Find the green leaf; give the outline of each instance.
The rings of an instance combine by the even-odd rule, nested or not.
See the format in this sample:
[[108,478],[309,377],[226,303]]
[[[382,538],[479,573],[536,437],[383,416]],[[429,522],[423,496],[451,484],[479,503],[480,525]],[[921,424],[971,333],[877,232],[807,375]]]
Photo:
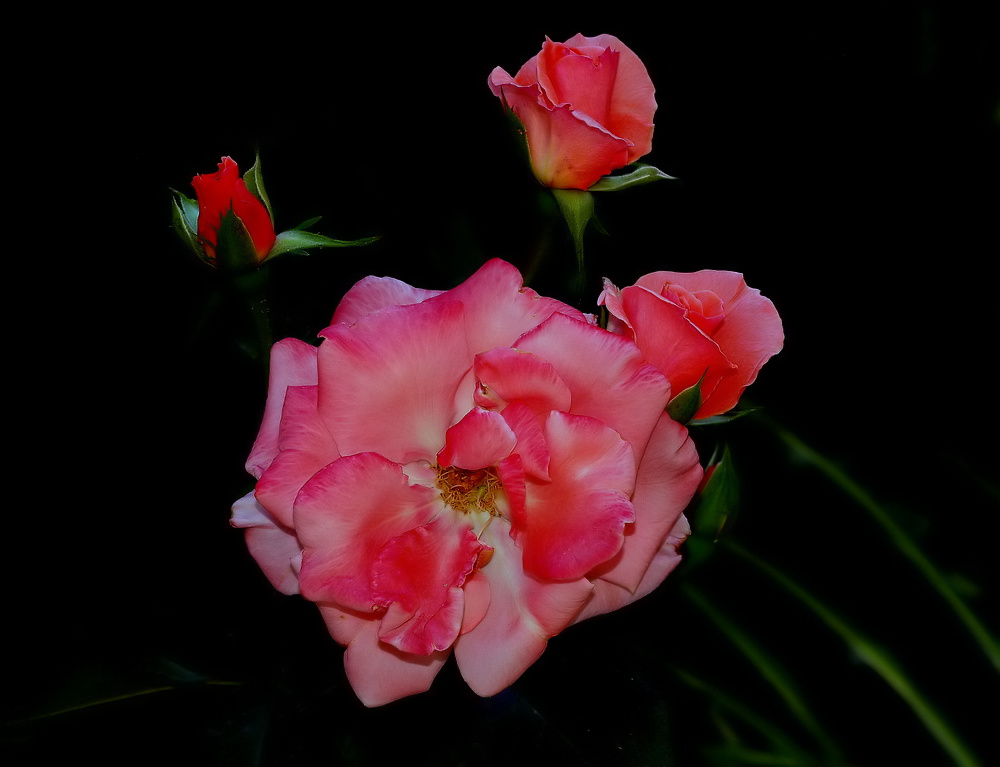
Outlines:
[[591,186],[587,191],[596,192],[619,191],[654,181],[663,179],[674,180],[675,178],[648,164],[636,163],[627,167],[634,169],[627,173],[604,176]]
[[349,241],[332,239],[322,235],[298,229],[292,229],[279,233],[276,237],[275,242],[265,261],[269,261],[283,254],[292,253],[301,255],[306,254],[308,248],[347,247],[363,246],[376,241],[381,237],[375,236]]

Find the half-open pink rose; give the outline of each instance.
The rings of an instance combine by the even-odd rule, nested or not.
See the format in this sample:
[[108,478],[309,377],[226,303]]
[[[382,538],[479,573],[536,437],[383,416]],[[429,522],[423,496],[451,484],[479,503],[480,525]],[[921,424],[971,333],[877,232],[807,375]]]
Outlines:
[[634,342],[599,328],[575,309],[523,287],[519,272],[509,264],[494,259],[452,291],[426,291],[386,278],[364,278],[345,297],[317,347],[290,339],[275,346],[264,422],[246,467],[258,479],[254,492],[234,504],[232,524],[246,529],[249,549],[276,588],[316,602],[333,637],[344,646],[347,677],[363,703],[376,706],[426,689],[452,653],[465,680],[478,695],[494,695],[517,679],[544,651],[547,640],[578,620],[625,605],[655,587],[678,562],[677,548],[688,532],[682,514],[703,473],[686,430],[663,413],[671,391],[665,376],[644,361]]
[[543,185],[553,188],[587,189],[603,176],[636,160],[650,152],[656,106],[653,85],[644,64],[627,46],[611,35],[588,37],[579,34],[562,43],[555,43],[547,38],[540,53],[523,65],[514,78],[498,66],[489,77],[489,87],[523,123],[534,175]]
[[692,273],[660,271],[644,275],[633,285],[620,290],[607,280],[597,303],[606,307],[610,315],[608,329],[634,339],[645,359],[666,375],[675,395],[701,381],[702,404],[694,417],[702,418],[723,413],[735,407],[743,391],[753,382],[764,363],[782,349],[784,337],[780,318],[772,302],[746,284],[741,274],[728,271],[703,270]]
[[215,261],[219,230],[223,217],[232,212],[242,223],[251,239],[258,262],[267,256],[275,242],[276,236],[269,212],[263,202],[251,192],[240,175],[237,164],[229,157],[223,157],[216,173],[195,175],[192,181],[199,205],[198,234],[209,261]]

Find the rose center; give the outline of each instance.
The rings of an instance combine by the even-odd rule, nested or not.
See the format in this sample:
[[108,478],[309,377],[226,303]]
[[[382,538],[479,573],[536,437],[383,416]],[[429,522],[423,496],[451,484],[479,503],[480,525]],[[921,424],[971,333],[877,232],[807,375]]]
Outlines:
[[713,292],[709,290],[691,292],[679,285],[666,283],[661,291],[661,295],[670,301],[686,309],[686,318],[707,335],[711,336],[722,322],[725,316],[723,301]]
[[468,470],[453,466],[437,467],[436,485],[441,492],[441,497],[448,506],[462,513],[476,512],[487,512],[491,517],[500,515],[497,505],[498,495],[503,487],[495,468]]

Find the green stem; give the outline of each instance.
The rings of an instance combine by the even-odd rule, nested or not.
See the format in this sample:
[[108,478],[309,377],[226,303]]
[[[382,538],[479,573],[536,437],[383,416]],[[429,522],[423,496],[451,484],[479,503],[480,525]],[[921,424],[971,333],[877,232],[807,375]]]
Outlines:
[[273,338],[268,310],[266,293],[268,281],[267,269],[261,268],[235,275],[234,286],[248,316],[253,330],[252,340],[248,342],[247,352],[255,359],[259,361],[266,372],[269,367],[269,356]]
[[959,619],[982,649],[995,669],[1000,671],[1000,645],[954,589],[946,577],[938,570],[913,539],[904,532],[873,497],[831,461],[807,445],[799,438],[784,428],[767,419],[762,418],[785,444],[824,474],[850,497],[863,507],[886,532],[895,546],[910,560],[952,608]]
[[872,668],[909,706],[934,738],[960,767],[979,767],[980,763],[946,721],[911,683],[896,661],[889,653],[866,638],[792,579],[732,541],[728,539],[722,543],[729,549],[751,563],[775,581],[810,609],[832,630],[839,635],[857,657]]
[[574,242],[577,264],[577,270],[576,277],[571,289],[575,298],[582,296],[585,284],[584,233],[594,213],[594,196],[589,192],[576,189],[551,189],[553,194],[566,221]]

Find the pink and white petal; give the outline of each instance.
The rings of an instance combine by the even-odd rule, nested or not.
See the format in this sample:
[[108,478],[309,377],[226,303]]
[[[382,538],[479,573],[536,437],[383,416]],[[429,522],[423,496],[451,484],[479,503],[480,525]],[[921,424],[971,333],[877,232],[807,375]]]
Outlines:
[[520,335],[534,327],[554,313],[563,313],[583,321],[583,313],[558,300],[539,296],[534,290],[523,286],[523,279],[516,267],[499,259],[491,259],[460,285],[428,301],[431,304],[441,301],[461,301],[465,307],[466,332],[469,348],[474,355],[501,346],[510,346]]
[[480,385],[505,402],[518,400],[532,407],[535,412],[542,415],[552,410],[569,410],[572,399],[570,390],[559,376],[552,364],[534,354],[507,347],[499,347],[477,355],[474,362],[474,372]]
[[381,622],[379,638],[404,652],[423,655],[449,648],[459,634],[465,609],[463,585],[486,546],[479,542],[469,523],[457,514],[443,514],[426,525],[409,530],[389,540],[380,552],[372,570],[372,590],[376,606],[387,608]]
[[607,329],[611,332],[633,338],[635,338],[621,302],[621,292],[608,278],[603,278],[603,289],[598,298],[597,305],[606,307],[608,315]]
[[605,126],[614,134],[630,140],[635,145],[629,148],[629,163],[652,151],[653,119],[657,106],[655,99],[655,88],[642,59],[613,35],[604,34],[593,37],[575,36],[565,43],[573,47],[594,46],[610,49],[619,53],[615,83],[609,110],[610,116]]
[[[463,587],[465,594],[465,608],[460,633],[467,633],[476,627],[480,623],[487,613],[490,605],[490,590],[489,581],[480,570],[476,569],[468,577]],[[479,558],[479,562],[488,561],[492,558],[493,549],[486,547]]]
[[630,340],[588,324],[574,322],[560,316],[553,316],[541,326],[518,340],[517,347],[525,351],[531,351],[552,364],[572,393],[571,413],[594,417],[616,431],[634,447],[637,455],[641,453],[657,420],[665,407],[670,395],[670,384],[659,371],[646,363],[636,345]]
[[300,450],[284,450],[277,455],[258,482],[255,491],[258,501],[264,506],[283,524],[289,527],[293,526],[293,515],[294,501],[302,487],[319,469],[331,462],[324,457]]
[[573,188],[585,190],[613,169],[627,165],[631,141],[614,135],[592,118],[567,106],[551,106],[535,86],[503,85],[502,90],[504,99],[523,124],[533,171],[540,184],[553,188]]
[[558,106],[567,105],[586,114],[607,128],[610,107],[618,70],[619,53],[604,47],[593,47],[581,40],[581,45],[571,46],[546,40],[537,59],[538,82],[552,104]]
[[246,463],[246,471],[258,479],[278,452],[278,431],[287,387],[315,385],[317,381],[317,347],[289,337],[276,343],[271,349],[268,393],[261,427]]
[[374,453],[360,453],[341,458],[321,469],[304,485],[295,502],[294,511],[295,530],[303,547],[302,567],[299,574],[302,593],[310,601],[334,603],[363,612],[376,604],[371,582],[372,569],[382,549],[390,539],[431,521],[442,507],[438,492],[426,487],[410,485],[400,466]]
[[365,315],[390,306],[416,304],[443,292],[439,290],[431,290],[416,288],[395,278],[368,276],[358,282],[347,291],[334,313],[331,324],[345,323],[350,325]]
[[389,307],[363,317],[352,325],[334,325],[321,332],[325,339],[319,350],[319,411],[342,454],[373,451],[401,464],[420,459],[432,459],[442,446],[446,429],[459,418],[454,409],[458,388],[473,363],[464,332],[465,320],[462,304],[452,301]]
[[257,499],[285,526],[292,526],[292,511],[294,499],[304,483],[319,469],[341,456],[335,442],[317,413],[317,386],[296,386],[287,388],[284,408],[282,412],[278,443],[280,451],[260,478],[255,489]]
[[231,522],[233,527],[245,529],[245,539],[249,552],[274,588],[285,594],[295,594],[299,592],[298,565],[301,554],[301,546],[292,530],[279,524],[271,514],[255,500],[252,492],[233,503]]
[[537,78],[534,75],[534,63],[536,56],[524,65],[532,64],[532,69],[528,77],[523,80],[523,82],[519,82],[501,67],[498,66],[493,69],[488,78],[488,84],[493,94],[499,98],[503,98],[503,86],[526,85],[535,82]]
[[367,624],[378,624],[380,614],[369,611],[363,613],[347,609],[333,603],[322,603],[317,606],[331,636],[336,641],[343,646],[348,646]]
[[502,498],[507,502],[500,509],[502,516],[509,520],[524,519],[527,495],[526,475],[521,457],[517,454],[513,454],[497,464],[497,473],[503,488]]
[[485,616],[474,629],[459,636],[454,646],[455,656],[462,675],[473,691],[482,696],[494,695],[512,684],[543,652],[549,639],[571,624],[591,593],[592,584],[585,579],[555,583],[540,581],[525,573],[521,566],[520,551],[510,538],[505,524],[497,522],[487,527],[480,538],[495,549],[494,558],[480,571],[490,582],[490,606]]
[[344,661],[348,681],[363,704],[368,707],[381,706],[402,698],[427,691],[449,655],[450,649],[427,655],[415,655],[404,653],[378,639],[379,624],[374,621],[362,625],[345,650]]
[[554,410],[546,421],[545,434],[551,455],[550,467],[551,483],[527,483],[527,502],[523,514],[512,514],[511,533],[522,550],[524,571],[542,580],[572,581],[583,577],[591,570],[615,556],[622,547],[625,525],[635,520],[631,499],[637,470],[632,448],[613,430],[593,418],[565,414]]
[[693,272],[681,272],[661,270],[645,274],[636,281],[636,285],[647,289],[659,295],[666,284],[679,285],[689,292],[710,291],[719,297],[728,310],[742,291],[747,287],[741,274],[733,271],[705,269]]
[[438,453],[437,460],[438,465],[443,467],[454,466],[464,469],[473,470],[491,467],[510,454],[516,443],[516,436],[500,413],[476,407],[471,410],[456,424],[447,430],[445,438],[445,447]]
[[681,547],[692,531],[686,515],[681,515],[660,548],[635,591],[634,599],[640,598],[648,594],[661,584],[670,573],[675,569],[682,559]]
[[614,558],[594,569],[587,577],[598,578],[616,584],[631,593],[637,589],[657,551],[682,517],[682,513],[690,502],[703,476],[696,447],[685,428],[664,413],[659,420],[638,466],[632,502],[635,513],[635,523],[626,530],[622,549]]
[[533,409],[526,404],[516,401],[507,405],[502,412],[502,416],[516,435],[517,441],[515,452],[520,459],[524,474],[538,481],[546,482],[550,480],[548,468],[550,457],[541,422]]
[[622,290],[623,306],[636,333],[636,343],[648,362],[661,371],[670,381],[673,394],[677,394],[702,380],[702,394],[706,400],[725,376],[732,375],[736,369],[714,340],[708,337],[687,319],[683,308],[642,287],[630,286]]
[[595,580],[592,598],[578,615],[575,622],[579,622],[591,617],[610,612],[625,606],[647,595],[662,583],[666,578],[681,562],[682,556],[679,550],[690,531],[686,518],[681,516],[673,529],[657,551],[636,588],[632,591],[616,583],[602,579]]

